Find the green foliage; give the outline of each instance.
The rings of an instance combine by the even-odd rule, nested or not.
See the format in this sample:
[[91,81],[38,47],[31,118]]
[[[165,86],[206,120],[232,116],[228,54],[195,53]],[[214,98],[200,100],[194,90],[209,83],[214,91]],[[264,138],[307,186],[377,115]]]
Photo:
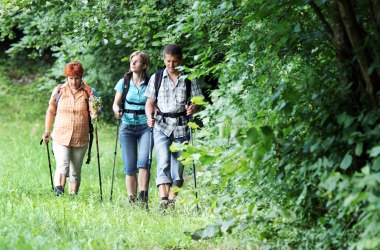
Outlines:
[[[151,181],[149,196],[150,211],[130,207],[125,190],[125,177],[123,173],[120,152],[118,148],[113,191],[113,200],[109,203],[109,194],[111,182],[116,127],[104,124],[98,129],[103,193],[103,203],[99,198],[99,185],[95,147],[91,164],[83,166],[81,187],[78,196],[65,195],[61,197],[55,197],[51,189],[48,163],[45,145],[39,145],[39,141],[44,130],[44,117],[50,90],[42,90],[40,94],[36,91],[37,82],[26,85],[14,84],[3,72],[3,68],[0,64],[0,123],[0,138],[2,142],[0,146],[0,208],[0,249],[167,249],[232,249],[243,247],[232,237],[194,242],[188,234],[208,224],[211,218],[205,213],[196,211],[191,202],[186,202],[194,195],[190,192],[182,191],[177,204],[177,210],[164,215],[158,210],[159,198],[157,190]],[[54,156],[50,153],[53,170],[55,166]],[[155,175],[152,169],[152,181]],[[189,182],[183,188],[188,189]]]
[[[17,54],[26,49],[31,49],[30,56],[35,58],[52,51],[57,60],[55,65],[52,69],[49,77],[59,82],[63,80],[63,68],[66,63],[73,60],[79,60],[85,67],[85,79],[90,85],[95,87],[104,99],[104,105],[109,107],[112,103],[114,92],[113,88],[116,83],[130,67],[125,60],[135,50],[145,50],[153,57],[151,71],[163,66],[161,52],[165,44],[178,41],[178,39],[168,26],[176,24],[176,13],[182,9],[187,10],[187,4],[180,2],[174,4],[170,2],[142,1],[127,2],[121,1],[68,1],[54,0],[52,1],[3,1],[0,6],[1,10],[0,20],[3,25],[0,31],[0,40],[16,38],[14,30],[21,30],[23,34],[20,41],[16,41],[6,53],[11,54]],[[112,113],[106,109],[106,119],[112,119]]]
[[288,249],[376,249],[380,244],[378,238],[380,225],[379,208],[380,135],[379,110],[370,104],[356,60],[360,51],[370,48],[373,59],[368,67],[368,74],[379,71],[379,36],[368,3],[355,1],[355,20],[362,26],[365,44],[359,50],[353,49],[344,63],[339,56],[339,44],[321,21],[321,13],[335,33],[333,1],[233,1],[202,0],[182,1],[12,1],[1,1],[0,38],[15,39],[15,28],[24,32],[21,40],[14,42],[7,53],[11,54],[31,48],[31,56],[37,56],[52,50],[57,60],[49,76],[56,80],[62,79],[63,65],[70,60],[79,60],[85,64],[86,80],[100,91],[104,107],[110,107],[113,99],[113,86],[128,68],[127,63],[129,54],[135,50],[146,50],[151,55],[152,63],[151,72],[162,66],[161,50],[165,44],[176,42],[183,46],[185,54],[183,69],[191,79],[209,77],[218,81],[217,89],[206,91],[211,100],[209,104],[197,99],[192,100],[205,108],[195,117],[203,124],[189,123],[194,131],[194,144],[171,145],[172,150],[184,150],[182,160],[186,166],[197,165],[199,199],[192,201],[209,210],[215,220],[188,234],[195,240],[229,235],[245,236],[238,240],[248,246]]
[[[203,63],[194,67],[194,74],[204,72],[216,74],[219,80],[219,88],[211,93],[212,105],[200,114],[205,127],[199,133],[196,148],[189,146],[184,157],[196,161],[196,165],[213,171],[204,179],[203,199],[211,196],[211,211],[220,215],[220,222],[194,232],[194,238],[209,238],[223,232],[232,232],[250,227],[255,229],[251,237],[278,247],[317,248],[344,248],[350,246],[358,248],[374,248],[378,243],[375,236],[367,230],[363,231],[364,225],[369,222],[364,215],[369,212],[373,226],[380,223],[373,209],[378,201],[366,185],[370,181],[361,174],[351,174],[360,169],[360,157],[376,164],[377,150],[375,143],[378,139],[378,111],[370,111],[368,107],[362,106],[360,111],[352,116],[350,104],[350,89],[340,81],[332,48],[322,46],[325,42],[322,30],[315,30],[313,23],[305,20],[300,24],[297,16],[311,17],[312,13],[307,5],[282,2],[275,4],[268,3],[261,5],[257,2],[230,3],[233,7],[197,1],[207,7],[194,12],[192,20],[199,29],[220,29],[214,44],[211,31],[206,37],[209,47],[196,56]],[[223,62],[215,64],[218,58],[208,61],[212,54],[217,54],[225,50]],[[239,27],[223,35],[234,22],[239,15]],[[228,223],[230,230],[222,230],[224,223]],[[207,9],[209,18],[200,18]],[[212,162],[207,161],[210,152],[213,156]],[[368,176],[375,176],[371,172],[367,167]],[[208,24],[216,20],[218,25]],[[215,149],[220,153],[216,155],[212,153]],[[364,145],[373,145],[365,150]],[[221,44],[229,46],[221,49]],[[337,174],[345,178],[336,178]]]

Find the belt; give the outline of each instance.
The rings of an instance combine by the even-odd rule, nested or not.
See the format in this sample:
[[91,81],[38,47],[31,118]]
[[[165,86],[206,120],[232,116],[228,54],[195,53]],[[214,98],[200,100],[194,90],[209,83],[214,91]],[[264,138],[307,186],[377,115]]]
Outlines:
[[183,122],[182,120],[184,119],[179,119],[177,118],[184,117],[187,119],[186,112],[184,111],[185,112],[173,113],[165,113],[158,111],[157,110],[157,114],[163,117],[162,118],[162,119],[165,124],[166,122],[165,118],[175,118],[177,119],[177,123],[179,126],[183,126]]
[[157,111],[157,114],[165,118],[177,118],[181,117],[186,116],[186,112],[184,111],[185,112],[173,113],[163,113],[159,111]]
[[125,108],[124,113],[131,113],[137,115],[142,115],[144,114],[145,116],[145,110],[134,110],[126,109]]

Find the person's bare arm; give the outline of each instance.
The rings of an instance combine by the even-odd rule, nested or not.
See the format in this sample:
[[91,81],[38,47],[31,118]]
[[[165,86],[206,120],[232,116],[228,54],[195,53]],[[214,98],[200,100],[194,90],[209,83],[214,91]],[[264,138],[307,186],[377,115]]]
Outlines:
[[145,112],[148,119],[147,118],[147,123],[149,127],[154,127],[154,118],[152,118],[152,113],[156,112],[155,111],[155,100],[148,98],[145,105]]
[[56,101],[55,96],[57,92],[57,89],[55,89],[52,94],[49,101],[49,105],[46,113],[45,120],[45,130],[42,136],[42,140],[43,139],[45,143],[49,142],[50,138],[50,132],[54,121],[56,109]]
[[112,106],[114,114],[117,119],[120,119],[122,115],[122,111],[121,113],[122,108],[120,107],[121,105],[122,97],[122,93],[116,92],[114,99],[113,106]]

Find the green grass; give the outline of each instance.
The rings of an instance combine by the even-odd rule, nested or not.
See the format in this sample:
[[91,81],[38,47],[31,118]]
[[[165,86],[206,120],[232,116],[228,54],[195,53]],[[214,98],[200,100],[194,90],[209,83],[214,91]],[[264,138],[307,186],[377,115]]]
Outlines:
[[[153,168],[150,189],[150,211],[130,207],[127,200],[119,147],[117,157],[113,197],[113,201],[109,202],[114,154],[116,126],[103,124],[98,128],[101,168],[103,187],[103,201],[100,202],[96,151],[96,145],[94,141],[91,164],[83,166],[82,181],[79,195],[71,196],[55,197],[51,189],[49,170],[45,145],[38,145],[44,129],[44,116],[50,93],[49,88],[42,88],[43,84],[41,79],[34,83],[26,85],[14,84],[2,73],[0,68],[0,210],[0,249],[235,249],[239,247],[237,241],[228,236],[211,240],[193,241],[187,232],[192,232],[207,225],[212,222],[206,208],[202,208],[198,213],[195,208],[190,171],[186,172],[187,183],[181,191],[177,209],[167,214],[162,214],[158,209],[158,192],[154,185],[155,175],[155,168]],[[52,167],[54,172],[54,158],[51,153]]]

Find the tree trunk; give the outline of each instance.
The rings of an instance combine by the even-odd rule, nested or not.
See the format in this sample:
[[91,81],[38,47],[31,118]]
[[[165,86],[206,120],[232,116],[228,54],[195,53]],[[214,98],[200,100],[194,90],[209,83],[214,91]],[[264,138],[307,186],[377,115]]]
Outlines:
[[357,69],[357,64],[353,63],[352,59],[354,56],[352,52],[352,47],[347,36],[340,14],[337,3],[336,1],[331,1],[330,4],[331,15],[333,23],[333,40],[335,44],[336,50],[336,57],[339,64],[339,71],[343,73],[340,75],[345,82],[352,83],[351,87],[352,95],[351,94],[352,100],[346,100],[350,103],[346,106],[351,108],[347,111],[350,113],[356,113],[362,109],[359,104],[360,97],[360,93],[364,92],[364,88],[360,84],[361,81],[360,74]]
[[339,11],[337,3],[335,1],[331,1],[330,3],[331,7],[333,24],[333,34],[334,40],[336,47],[337,58],[341,65],[345,64],[353,57],[351,44],[350,44],[344,28],[344,27]]
[[371,10],[371,11],[373,15],[376,26],[375,32],[378,34],[380,34],[380,0],[370,0]]
[[331,39],[334,35],[334,33],[329,24],[323,15],[321,11],[318,7],[314,1],[310,1],[309,3],[311,7],[323,25],[325,29],[330,37]]
[[379,91],[379,78],[375,69],[370,75],[369,73],[369,69],[374,62],[371,57],[369,52],[364,43],[364,32],[356,20],[355,13],[351,1],[341,0],[335,0],[337,3],[340,15],[342,19],[344,27],[354,52],[360,69],[361,75],[364,81],[365,99],[369,101],[371,108],[378,108],[378,101],[376,97],[376,92]]

